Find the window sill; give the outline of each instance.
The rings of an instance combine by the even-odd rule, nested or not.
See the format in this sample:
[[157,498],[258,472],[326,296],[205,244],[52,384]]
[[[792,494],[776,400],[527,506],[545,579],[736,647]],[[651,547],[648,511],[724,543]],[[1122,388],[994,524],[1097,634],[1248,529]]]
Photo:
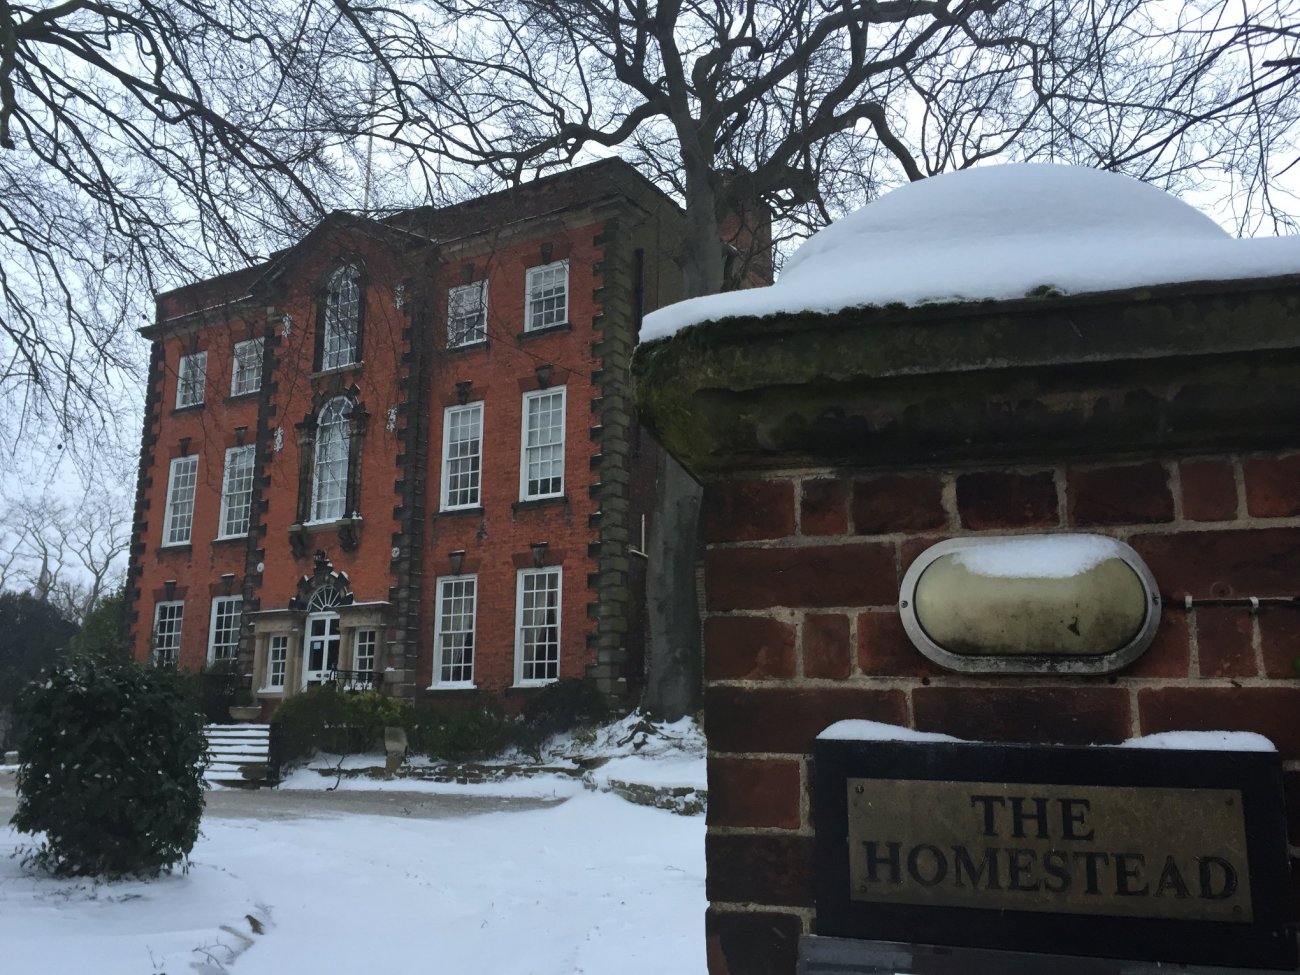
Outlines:
[[478,691],[477,685],[472,683],[440,683],[429,686],[426,690],[433,692]]
[[482,505],[475,506],[439,509],[436,513],[438,517],[477,516],[481,517],[484,513],[484,509]]
[[284,687],[265,687],[258,689],[255,693],[257,697],[281,697],[284,693]]
[[517,339],[522,342],[533,338],[552,334],[569,332],[572,331],[572,324],[567,321],[543,327],[532,329],[527,329],[517,334]]
[[487,338],[475,342],[471,342],[454,345],[446,345],[443,351],[447,354],[454,354],[482,349],[486,349],[490,344]]
[[559,678],[552,678],[543,680],[522,682],[517,682],[506,689],[506,693],[526,691],[533,691],[557,682]]
[[364,366],[364,360],[354,362],[325,369],[314,371],[309,374],[309,379],[313,380],[351,371],[357,372],[361,372]]
[[517,511],[534,509],[557,505],[568,505],[568,500],[567,495],[558,495],[539,498],[522,500],[512,503],[512,510]]
[[239,535],[220,536],[213,539],[211,544],[218,545],[223,545],[240,542],[247,542],[250,533],[246,533]]
[[359,516],[355,516],[326,521],[312,521],[291,524],[287,530],[289,534],[305,533],[312,534],[352,527],[360,527],[364,520]]
[[165,543],[159,545],[157,550],[173,552],[188,551],[192,549],[192,542],[188,542]]
[[172,415],[190,412],[197,412],[201,410],[204,405],[203,401],[184,405],[178,405],[173,408]]
[[236,404],[246,401],[255,402],[259,396],[260,388],[239,393],[232,393],[226,397],[225,404]]

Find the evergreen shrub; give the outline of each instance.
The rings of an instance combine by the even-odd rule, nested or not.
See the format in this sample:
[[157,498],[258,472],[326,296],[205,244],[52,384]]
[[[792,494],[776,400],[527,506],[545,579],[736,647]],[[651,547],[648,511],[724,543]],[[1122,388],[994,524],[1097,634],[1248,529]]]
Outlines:
[[54,669],[44,681],[27,685],[15,704],[22,719],[21,762],[17,778],[17,809],[11,822],[20,831],[45,837],[28,861],[58,876],[154,876],[185,862],[197,838],[204,804],[203,775],[207,754],[202,718],[191,695],[171,672],[103,658],[81,657]]
[[482,761],[513,747],[538,755],[542,746],[553,735],[599,724],[609,716],[607,703],[593,685],[581,680],[565,680],[546,685],[531,696],[518,718],[480,707],[446,710],[420,706],[375,692],[345,692],[329,685],[311,688],[286,700],[272,717],[279,738],[282,760],[289,762],[305,760],[316,752],[344,755],[381,748],[385,727],[403,727],[411,752],[423,752],[436,761]]
[[284,761],[293,762],[308,758],[317,751],[343,755],[381,747],[385,727],[399,726],[406,730],[411,747],[415,750],[420,739],[416,710],[407,702],[372,691],[360,692],[342,692],[330,684],[311,688],[286,700],[276,711],[271,723],[277,726]]
[[597,725],[609,717],[609,707],[604,697],[591,682],[580,679],[567,679],[548,684],[527,701],[521,712],[521,727],[517,739],[517,745],[536,755],[548,739],[555,735]]
[[423,728],[424,749],[431,759],[450,761],[478,761],[492,758],[507,748],[518,743],[521,722],[496,712],[484,709],[466,709],[440,714],[431,710],[426,713]]

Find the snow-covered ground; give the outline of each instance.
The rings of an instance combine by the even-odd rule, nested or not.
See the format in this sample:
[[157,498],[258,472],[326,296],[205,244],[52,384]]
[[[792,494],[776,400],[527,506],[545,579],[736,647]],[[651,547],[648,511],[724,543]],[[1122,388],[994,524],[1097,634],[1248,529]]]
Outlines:
[[487,781],[434,781],[433,776],[444,766],[413,755],[396,779],[367,778],[363,773],[377,774],[385,762],[380,754],[345,756],[319,755],[303,767],[291,772],[279,786],[283,790],[401,791],[556,799],[568,798],[588,789],[607,790],[612,782],[639,784],[664,789],[691,789],[702,793],[706,788],[705,741],[699,726],[689,717],[673,723],[651,723],[636,713],[596,730],[554,737],[536,758],[515,751],[493,761],[474,764],[473,773]]
[[[493,783],[491,794],[569,797],[551,807],[436,820],[364,815],[314,816],[286,821],[206,818],[189,872],[145,882],[100,883],[51,879],[26,872],[13,852],[31,839],[0,827],[0,956],[4,971],[103,975],[232,971],[235,975],[372,971],[391,973],[464,972],[485,975],[535,975],[704,973],[704,820],[628,803],[610,794],[585,790],[574,777],[555,776],[549,785],[530,779]],[[620,779],[659,785],[703,784],[702,742],[689,722],[650,734],[631,723],[555,747],[561,752],[608,759]],[[303,788],[325,788],[335,780],[302,771],[291,780]],[[344,779],[348,790],[377,784],[366,779]],[[417,783],[407,787],[436,791],[438,783]],[[449,787],[483,794],[484,786]]]

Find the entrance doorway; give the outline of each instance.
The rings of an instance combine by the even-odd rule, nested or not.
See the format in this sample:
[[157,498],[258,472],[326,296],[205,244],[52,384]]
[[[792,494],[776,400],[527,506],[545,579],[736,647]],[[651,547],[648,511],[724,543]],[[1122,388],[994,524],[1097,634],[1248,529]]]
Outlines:
[[339,593],[331,587],[324,587],[314,593],[308,605],[307,636],[305,641],[302,674],[304,688],[324,683],[338,667],[341,637],[340,615],[331,611],[340,601]]

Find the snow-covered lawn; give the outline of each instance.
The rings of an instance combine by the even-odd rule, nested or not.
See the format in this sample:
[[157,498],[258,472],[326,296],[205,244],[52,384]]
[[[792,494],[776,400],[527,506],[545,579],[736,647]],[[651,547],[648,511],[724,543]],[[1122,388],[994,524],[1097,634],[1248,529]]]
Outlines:
[[[279,796],[336,787],[343,792],[413,793],[411,805],[441,794],[557,800],[549,807],[438,819],[308,812],[305,818],[220,818],[220,809],[247,817],[252,796],[214,796],[188,872],[148,882],[59,881],[25,872],[14,852],[32,839],[14,832],[0,813],[0,971],[46,975],[134,975],[231,972],[235,975],[295,975],[300,972],[453,973],[471,975],[701,975],[704,971],[704,819],[634,805],[606,792],[586,791],[576,774],[586,767],[590,788],[606,789],[611,781],[704,789],[704,740],[693,721],[654,726],[634,714],[589,734],[554,739],[540,764],[557,771],[520,776],[519,755],[498,769],[501,779],[466,785],[408,779],[385,781],[300,770],[286,779]],[[314,761],[319,768],[357,770],[384,763],[382,754]]]
[[4,971],[52,975],[232,972],[236,975],[292,975],[297,972],[470,973],[477,975],[532,975],[704,973],[703,816],[683,817],[588,791],[552,807],[447,820],[418,820],[358,815],[277,822],[206,818],[189,873],[147,882],[98,883],[53,880],[28,874],[10,853],[28,839],[4,827],[0,837],[0,941]]

